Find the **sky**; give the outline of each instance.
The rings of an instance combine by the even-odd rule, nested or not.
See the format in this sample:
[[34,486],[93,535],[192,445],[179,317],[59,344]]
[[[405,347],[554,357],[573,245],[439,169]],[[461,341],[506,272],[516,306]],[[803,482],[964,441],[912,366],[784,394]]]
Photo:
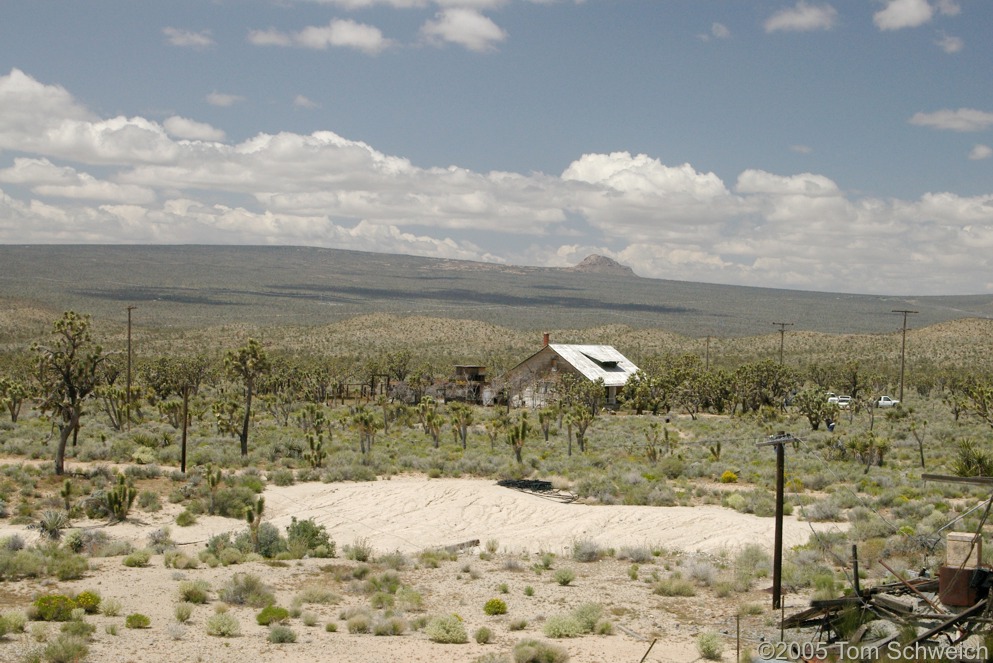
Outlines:
[[987,294],[993,289],[993,3],[987,0],[95,0],[10,0],[0,11],[0,243],[219,244],[302,245],[536,266],[567,267],[594,253],[614,258],[643,277],[817,291],[894,295]]

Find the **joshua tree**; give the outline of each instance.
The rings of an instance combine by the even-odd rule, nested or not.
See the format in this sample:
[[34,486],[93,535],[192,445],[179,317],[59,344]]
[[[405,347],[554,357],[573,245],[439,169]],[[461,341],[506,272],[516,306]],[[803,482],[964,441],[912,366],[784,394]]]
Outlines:
[[516,424],[511,425],[507,431],[507,441],[515,453],[515,458],[519,464],[523,464],[522,455],[522,451],[530,431],[530,427],[527,417],[527,412],[524,412]]
[[245,389],[245,403],[244,416],[240,433],[241,451],[242,456],[248,456],[248,432],[251,414],[251,407],[256,382],[260,375],[269,370],[271,365],[266,352],[259,341],[250,338],[246,345],[234,351],[229,351],[225,358],[225,364],[229,375],[242,381]]
[[451,425],[457,430],[459,439],[461,442],[463,450],[467,449],[467,435],[468,427],[473,424],[473,410],[471,406],[465,403],[455,402],[449,408]]
[[59,439],[55,461],[55,473],[61,476],[64,472],[65,450],[69,437],[78,429],[85,402],[91,398],[101,379],[100,368],[107,358],[100,345],[94,344],[91,337],[89,316],[79,315],[72,311],[67,311],[54,323],[52,333],[54,339],[51,345],[34,344],[33,348],[38,356],[37,376],[41,398],[41,410],[54,414],[59,431]]

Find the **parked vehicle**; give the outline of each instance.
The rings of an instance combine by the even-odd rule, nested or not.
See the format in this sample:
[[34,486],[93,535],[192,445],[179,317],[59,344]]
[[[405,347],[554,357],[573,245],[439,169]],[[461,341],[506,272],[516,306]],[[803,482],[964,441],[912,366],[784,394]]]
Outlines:
[[894,399],[889,396],[881,396],[876,402],[876,406],[881,408],[894,407],[899,405],[900,401]]
[[837,397],[837,404],[840,409],[849,409],[851,404],[851,396],[843,395]]
[[838,403],[838,399],[839,397],[833,392],[827,392],[827,402],[830,404],[836,404]]

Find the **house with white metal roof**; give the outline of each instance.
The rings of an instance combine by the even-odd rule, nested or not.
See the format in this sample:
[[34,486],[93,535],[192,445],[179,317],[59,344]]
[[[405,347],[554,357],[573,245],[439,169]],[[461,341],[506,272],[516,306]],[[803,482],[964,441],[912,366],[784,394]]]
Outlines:
[[638,371],[638,367],[611,345],[582,345],[550,343],[549,335],[545,333],[542,348],[509,371],[505,381],[513,387],[514,396],[523,403],[535,406],[541,405],[562,374],[571,374],[583,377],[591,381],[602,379],[606,390],[605,404],[615,404],[618,392],[626,383],[629,377]]

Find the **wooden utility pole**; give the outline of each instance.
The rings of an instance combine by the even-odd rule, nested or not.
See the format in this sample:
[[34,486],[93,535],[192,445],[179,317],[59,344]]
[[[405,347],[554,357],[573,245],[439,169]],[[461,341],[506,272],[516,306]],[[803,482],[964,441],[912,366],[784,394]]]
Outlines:
[[780,609],[782,605],[781,598],[782,574],[783,523],[784,511],[784,455],[785,451],[784,446],[787,442],[797,442],[798,440],[788,433],[781,432],[769,437],[765,442],[760,442],[756,446],[776,446],[776,503],[773,572],[772,605],[773,609]]
[[904,398],[904,383],[905,361],[906,334],[907,330],[907,318],[909,314],[917,314],[917,311],[909,310],[893,310],[894,313],[900,313],[903,315],[902,338],[900,372],[899,385],[899,400],[902,402]]
[[794,323],[778,322],[773,322],[772,325],[780,327],[779,332],[781,336],[781,340],[779,352],[779,364],[783,365],[784,348],[784,344],[786,327],[793,326]]
[[710,344],[711,336],[707,335],[706,339],[705,362],[705,370],[709,372],[710,360]]
[[131,427],[131,399],[132,377],[132,311],[137,307],[130,304],[127,308],[128,323],[127,321],[127,360],[126,393],[126,407],[127,429],[130,433]]

